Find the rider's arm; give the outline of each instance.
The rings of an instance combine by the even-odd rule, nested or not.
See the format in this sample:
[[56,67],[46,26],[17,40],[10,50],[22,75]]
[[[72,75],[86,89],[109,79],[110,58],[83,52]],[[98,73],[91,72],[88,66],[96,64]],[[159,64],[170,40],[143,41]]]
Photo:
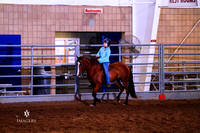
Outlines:
[[102,49],[101,47],[96,56],[96,57],[100,57],[101,55],[101,49]]
[[99,62],[109,62],[109,58],[111,53],[111,50],[109,48],[106,52],[106,53],[103,57],[99,58]]

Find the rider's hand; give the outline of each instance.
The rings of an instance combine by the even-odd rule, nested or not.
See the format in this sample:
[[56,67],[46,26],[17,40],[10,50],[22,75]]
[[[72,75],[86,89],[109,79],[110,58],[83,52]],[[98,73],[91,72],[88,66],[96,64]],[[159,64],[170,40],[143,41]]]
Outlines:
[[100,57],[98,55],[97,54],[96,58],[98,62]]

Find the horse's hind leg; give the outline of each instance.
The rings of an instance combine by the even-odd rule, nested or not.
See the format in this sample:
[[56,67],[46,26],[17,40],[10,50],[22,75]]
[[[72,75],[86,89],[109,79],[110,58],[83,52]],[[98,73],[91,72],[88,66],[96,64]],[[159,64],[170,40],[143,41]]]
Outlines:
[[96,96],[96,92],[93,91],[92,95],[94,99],[94,102],[89,106],[95,106],[96,104],[96,98],[97,100]]
[[124,105],[127,105],[128,103],[129,92],[128,87],[128,83],[125,82],[124,84],[126,91],[127,96],[126,94],[126,101],[125,99]]
[[127,96],[126,94],[126,99],[124,103],[124,105],[127,105],[128,104],[128,100],[129,94],[128,90],[126,88],[126,92]]
[[116,96],[117,99],[118,104],[120,101],[120,97],[123,91],[124,91],[124,87],[123,86],[120,82],[120,79],[119,79],[115,81],[114,80],[115,85],[120,89],[120,91],[117,97]]

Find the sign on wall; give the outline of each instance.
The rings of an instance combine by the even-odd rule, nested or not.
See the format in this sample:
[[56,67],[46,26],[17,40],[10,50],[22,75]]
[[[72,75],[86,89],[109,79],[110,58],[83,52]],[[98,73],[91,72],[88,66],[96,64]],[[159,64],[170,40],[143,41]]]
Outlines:
[[[62,55],[75,55],[75,47],[55,47],[55,55],[59,55],[56,57],[55,58],[55,63],[58,64],[75,64],[75,57],[66,57]],[[80,39],[78,38],[56,38],[55,41],[55,45],[67,45],[71,46],[74,45],[79,45]],[[62,56],[59,56],[60,55]]]
[[[55,55],[65,55],[65,48],[63,47],[55,47]],[[58,64],[64,64],[65,62],[65,57],[63,56],[59,57],[61,56],[57,56],[56,58],[55,56],[55,63]],[[66,41],[65,43],[65,40],[56,40],[55,43],[55,45],[65,45]]]
[[169,5],[167,6],[180,6],[178,7],[182,6],[186,7],[187,6],[197,6],[197,0],[169,0]]
[[84,11],[84,13],[103,13],[103,9],[101,8],[85,8]]

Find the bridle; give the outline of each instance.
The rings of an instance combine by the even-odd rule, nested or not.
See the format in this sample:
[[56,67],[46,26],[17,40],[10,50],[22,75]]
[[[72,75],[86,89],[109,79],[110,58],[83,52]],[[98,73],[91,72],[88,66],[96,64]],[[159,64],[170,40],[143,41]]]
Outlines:
[[[85,67],[85,63],[86,62],[82,61],[84,63],[80,63],[81,61],[81,59],[79,59],[77,60],[78,66],[77,75],[79,78],[82,77],[83,73],[84,75]],[[81,74],[79,68],[80,64],[82,67],[82,69]]]

